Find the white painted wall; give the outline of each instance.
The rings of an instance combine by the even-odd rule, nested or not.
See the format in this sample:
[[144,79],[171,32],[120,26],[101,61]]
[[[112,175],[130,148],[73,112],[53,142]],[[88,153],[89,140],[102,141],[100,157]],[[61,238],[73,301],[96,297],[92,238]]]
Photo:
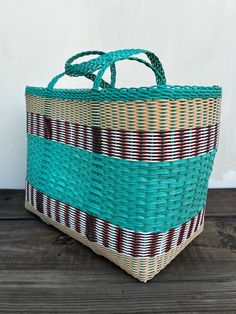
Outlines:
[[[220,148],[217,156],[213,173],[210,182],[210,187],[236,187],[236,39],[236,0],[84,0],[0,0],[0,188],[24,188],[26,150],[24,89],[26,85],[45,86],[52,76],[62,71],[66,59],[77,52],[84,50],[98,49],[106,51],[122,48],[145,48],[157,53],[165,67],[168,83],[173,84],[185,84],[206,85],[217,84],[222,86],[224,91]],[[135,63],[124,62],[118,66],[118,82],[124,85],[153,85],[154,80],[150,71],[143,66]],[[70,78],[61,80],[58,86],[62,87],[89,86],[80,79]]]

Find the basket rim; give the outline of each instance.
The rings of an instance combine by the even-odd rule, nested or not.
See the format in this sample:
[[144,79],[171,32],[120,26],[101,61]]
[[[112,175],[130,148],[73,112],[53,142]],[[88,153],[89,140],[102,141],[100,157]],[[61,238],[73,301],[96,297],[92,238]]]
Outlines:
[[104,101],[115,100],[119,101],[142,100],[146,100],[177,99],[190,99],[201,98],[205,99],[210,98],[222,98],[222,88],[217,85],[202,86],[192,85],[155,85],[153,86],[133,87],[109,88],[98,90],[86,88],[78,88],[74,89],[64,88],[54,88],[30,86],[26,86],[25,91],[25,95],[29,94],[37,96],[52,98],[64,99],[73,100],[87,100]]

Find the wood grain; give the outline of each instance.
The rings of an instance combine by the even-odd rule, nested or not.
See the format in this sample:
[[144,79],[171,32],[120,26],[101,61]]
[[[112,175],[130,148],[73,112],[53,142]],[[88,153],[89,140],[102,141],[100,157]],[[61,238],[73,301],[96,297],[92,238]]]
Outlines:
[[208,195],[206,209],[206,215],[209,216],[231,216],[236,217],[236,189],[209,189],[208,191]]
[[35,219],[34,215],[32,215],[27,211],[25,210],[24,205],[24,190],[4,189],[0,189],[0,219],[7,219],[5,220],[14,219]]
[[[39,219],[33,215],[24,211],[22,191],[3,191],[0,194],[0,313],[209,313],[236,313],[236,233],[235,200],[236,190],[219,190],[213,193],[209,193],[208,212],[204,232],[187,247],[171,264],[152,280],[146,284],[142,284],[105,259],[96,255],[89,249],[50,226],[46,225]],[[219,200],[215,201],[218,196]]]

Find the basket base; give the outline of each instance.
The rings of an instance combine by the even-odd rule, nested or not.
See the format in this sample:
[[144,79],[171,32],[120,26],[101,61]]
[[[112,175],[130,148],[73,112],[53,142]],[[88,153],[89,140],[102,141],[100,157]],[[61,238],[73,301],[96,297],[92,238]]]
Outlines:
[[85,245],[91,249],[97,254],[102,256],[108,259],[117,265],[135,278],[142,282],[146,282],[151,279],[170,263],[190,242],[202,232],[203,228],[203,223],[194,234],[183,243],[172,249],[166,253],[157,256],[144,258],[128,256],[124,254],[103,246],[95,242],[90,241],[87,237],[73,230],[41,213],[27,201],[25,201],[25,205],[26,209],[40,217],[44,222],[53,226],[69,236],[80,242]]

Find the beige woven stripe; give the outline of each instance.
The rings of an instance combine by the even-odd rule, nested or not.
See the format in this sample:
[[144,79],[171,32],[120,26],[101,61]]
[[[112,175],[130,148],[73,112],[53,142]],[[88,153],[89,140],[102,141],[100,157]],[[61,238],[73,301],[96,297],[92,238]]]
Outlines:
[[37,215],[45,222],[52,225],[66,234],[77,240],[93,250],[96,254],[101,255],[113,262],[124,270],[128,273],[140,281],[145,282],[151,279],[163,269],[168,264],[196,237],[202,232],[203,228],[203,224],[199,227],[197,231],[189,238],[186,241],[175,248],[164,254],[148,258],[141,258],[129,256],[123,254],[111,249],[105,247],[95,242],[89,241],[86,237],[71,229],[55,221],[41,213],[36,209],[28,202],[26,200],[25,204],[25,208]]
[[50,116],[55,119],[77,123],[81,125],[94,126],[104,128],[138,131],[136,130],[145,131],[153,130],[157,131],[162,130],[173,130],[186,129],[198,127],[203,127],[215,124],[220,121],[220,109],[221,99],[208,98],[208,99],[197,99],[188,100],[184,99],[170,100],[142,101],[122,102],[104,102],[98,103],[61,100],[40,97],[27,94],[26,97],[27,111],[35,113],[44,114],[45,110],[45,101],[49,105],[51,104]]

